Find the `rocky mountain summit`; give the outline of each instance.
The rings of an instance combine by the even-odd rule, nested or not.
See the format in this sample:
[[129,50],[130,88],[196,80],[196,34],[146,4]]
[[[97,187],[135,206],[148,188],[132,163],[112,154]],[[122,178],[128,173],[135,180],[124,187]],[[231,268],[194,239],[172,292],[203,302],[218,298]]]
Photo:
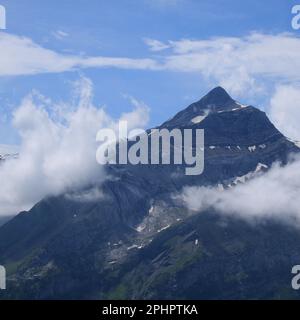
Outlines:
[[[238,298],[242,299],[299,297],[290,287],[290,271],[292,266],[300,262],[300,234],[298,230],[271,220],[257,226],[231,216],[225,217],[212,209],[201,212],[192,212],[176,202],[172,196],[187,186],[218,186],[223,190],[252,179],[257,173],[267,171],[276,160],[286,165],[290,154],[299,152],[298,146],[280,133],[270,121],[265,113],[252,106],[243,105],[233,100],[223,88],[217,87],[197,102],[192,104],[159,127],[169,129],[205,129],[205,166],[203,174],[198,176],[186,176],[182,165],[110,165],[106,167],[108,178],[104,183],[42,200],[27,212],[22,212],[0,228],[0,257],[8,272],[8,290],[0,293],[4,298],[47,299],[61,298],[82,299],[90,298],[103,299],[125,298],[150,299],[227,299]],[[77,193],[87,193],[96,189],[101,190],[102,198],[94,201],[77,201]]]

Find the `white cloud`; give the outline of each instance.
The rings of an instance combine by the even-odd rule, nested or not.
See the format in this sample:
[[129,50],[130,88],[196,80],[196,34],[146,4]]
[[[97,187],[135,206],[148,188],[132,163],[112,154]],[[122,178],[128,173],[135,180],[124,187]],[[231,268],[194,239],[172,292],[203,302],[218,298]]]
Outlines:
[[101,200],[102,200],[106,197],[105,196],[102,191],[98,187],[94,187],[87,190],[76,192],[66,194],[66,196],[65,197],[70,200],[78,202],[95,202]]
[[147,124],[149,121],[149,116],[150,108],[142,101],[140,101],[133,97],[129,95],[123,95],[124,97],[130,101],[131,105],[135,107],[135,110],[132,112],[126,113],[122,115],[121,114],[120,121],[127,121],[130,125],[129,130],[137,128],[145,128]]
[[185,39],[177,41],[169,41],[166,43],[158,42],[157,46],[155,40],[148,42],[151,50],[161,51],[165,48],[169,48],[172,53],[167,52],[163,57],[163,68],[170,70],[184,72],[197,72],[203,75],[207,79],[215,83],[222,85],[235,94],[239,94],[251,91],[255,92],[264,88],[260,79],[268,80],[286,81],[290,82],[295,81],[300,81],[300,75],[299,71],[300,65],[300,38],[291,34],[281,34],[273,35],[254,33],[244,37],[218,37],[205,40],[195,40]]
[[271,100],[270,105],[269,115],[272,121],[279,130],[288,137],[294,140],[300,140],[300,86],[287,85],[283,85],[277,87],[274,95]]
[[156,62],[151,59],[134,59],[126,58],[104,57],[100,56],[96,57],[89,57],[75,56],[63,54],[44,48],[34,42],[30,38],[22,37],[1,32],[0,35],[0,62],[0,76],[25,75],[44,73],[56,73],[68,71],[80,68],[88,68],[93,67],[97,68],[110,67],[114,67],[126,69],[153,69],[157,68]]
[[[57,195],[71,190],[72,192],[94,183],[99,185],[105,177],[103,169],[96,161],[96,151],[98,146],[96,142],[96,135],[99,129],[116,127],[116,121],[109,116],[103,109],[95,107],[92,102],[92,84],[89,79],[83,78],[74,86],[78,96],[76,105],[63,104],[57,106],[50,100],[36,93],[27,96],[14,114],[14,124],[21,137],[20,155],[17,160],[9,160],[0,165],[0,181],[6,182],[1,185],[0,198],[0,215],[15,214],[22,210],[28,209],[34,204],[46,196],[51,195]],[[134,107],[135,110],[121,117],[129,121],[129,127],[137,123],[141,124],[148,116],[148,110]],[[96,192],[77,195],[79,201],[93,199],[101,194]]]
[[59,40],[63,40],[65,38],[69,37],[69,34],[67,32],[60,30],[56,30],[58,31],[55,31],[52,33],[55,38]]
[[19,150],[19,147],[15,145],[12,145],[0,144],[0,157],[1,155],[3,156],[7,154],[17,154]]
[[225,214],[235,215],[241,218],[253,220],[254,219],[274,218],[292,223],[296,221],[300,224],[300,200],[299,196],[300,188],[300,160],[299,157],[291,161],[287,166],[281,167],[276,164],[266,173],[234,188],[221,191],[217,188],[197,187],[186,187],[179,197],[191,211],[201,211],[211,207]]
[[27,75],[41,73],[58,73],[83,68],[104,68],[111,67],[123,69],[133,69],[159,71],[172,71],[198,73],[210,82],[224,86],[234,94],[239,95],[246,93],[253,94],[264,90],[264,83],[270,81],[277,83],[285,83],[300,82],[300,61],[299,57],[300,47],[300,38],[292,34],[283,33],[274,35],[257,33],[242,37],[217,37],[204,40],[195,40],[185,39],[177,41],[162,42],[156,39],[144,39],[151,52],[155,52],[157,56],[138,59],[134,59],[127,57],[116,57],[69,55],[60,53],[44,48],[27,38],[5,33],[0,33],[0,50],[0,76],[11,75]]
[[147,38],[144,39],[145,44],[149,47],[151,51],[156,52],[160,51],[165,50],[171,47],[170,45],[162,42],[158,40]]

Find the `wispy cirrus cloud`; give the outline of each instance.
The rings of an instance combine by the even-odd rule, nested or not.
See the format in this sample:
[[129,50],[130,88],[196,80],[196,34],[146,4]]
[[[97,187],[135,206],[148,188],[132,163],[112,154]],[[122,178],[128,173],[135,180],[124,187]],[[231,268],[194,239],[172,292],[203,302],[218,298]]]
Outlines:
[[149,47],[150,51],[157,52],[162,51],[171,47],[170,44],[161,42],[161,41],[153,39],[147,38],[144,39],[145,44]]
[[69,33],[66,32],[61,30],[57,30],[53,32],[52,33],[52,34],[56,39],[61,40],[65,39],[65,38],[69,37]]
[[100,56],[90,57],[70,55],[63,54],[43,47],[37,44],[29,38],[5,33],[0,33],[0,62],[0,76],[8,76],[29,75],[43,73],[57,73],[69,71],[81,68],[97,68],[114,67],[124,69],[155,69],[158,67],[156,62],[151,59],[136,59],[117,57],[104,57]]
[[5,33],[0,33],[0,61],[0,76],[19,75],[29,75],[41,73],[57,73],[86,68],[113,68],[139,70],[164,71],[171,71],[189,73],[195,73],[201,75],[205,81],[221,85],[236,95],[240,95],[244,93],[256,93],[263,90],[265,82],[288,83],[300,82],[300,53],[300,38],[292,34],[283,33],[274,35],[258,33],[254,33],[243,37],[217,37],[204,40],[195,40],[187,39],[163,42],[156,39],[144,39],[150,51],[148,56],[140,59],[125,57],[89,56],[63,54],[43,47],[37,44],[31,39]]
[[220,84],[235,94],[240,94],[252,90],[256,92],[263,87],[263,81],[270,80],[289,82],[300,81],[300,74],[298,71],[300,67],[300,38],[294,35],[285,33],[273,35],[257,33],[254,33],[244,37],[217,37],[204,40],[197,40],[185,39],[177,41],[171,41],[163,42],[153,39],[147,39],[146,43],[149,47],[151,51],[160,52],[163,63],[163,68],[169,70],[183,72],[191,72],[198,73],[211,82]]

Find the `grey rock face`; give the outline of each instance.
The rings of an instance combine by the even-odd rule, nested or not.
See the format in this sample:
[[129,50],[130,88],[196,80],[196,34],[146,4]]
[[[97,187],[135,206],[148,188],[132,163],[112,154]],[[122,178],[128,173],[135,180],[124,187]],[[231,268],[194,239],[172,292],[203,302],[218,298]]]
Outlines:
[[[218,87],[162,125],[158,128],[205,129],[205,168],[202,176],[186,176],[182,165],[145,165],[107,166],[107,172],[110,178],[100,186],[104,195],[103,199],[93,202],[78,202],[65,195],[44,199],[28,212],[21,213],[0,228],[0,251],[1,263],[7,265],[9,290],[0,294],[5,298],[34,298],[41,299],[64,298],[205,298],[254,298],[257,291],[257,298],[281,297],[287,289],[283,274],[297,260],[300,245],[298,233],[286,226],[267,222],[264,228],[253,228],[243,221],[228,218],[225,222],[214,212],[191,216],[190,212],[173,201],[171,195],[188,185],[209,186],[234,184],[236,177],[247,176],[259,167],[268,168],[276,161],[285,164],[291,153],[299,152],[299,148],[278,131],[263,112],[251,106],[243,106],[232,99],[224,89]],[[263,279],[265,272],[273,274],[269,280],[274,283],[265,287]],[[291,245],[278,246],[280,240]],[[292,297],[295,293],[288,291],[287,295]],[[222,223],[229,227],[221,228]]]

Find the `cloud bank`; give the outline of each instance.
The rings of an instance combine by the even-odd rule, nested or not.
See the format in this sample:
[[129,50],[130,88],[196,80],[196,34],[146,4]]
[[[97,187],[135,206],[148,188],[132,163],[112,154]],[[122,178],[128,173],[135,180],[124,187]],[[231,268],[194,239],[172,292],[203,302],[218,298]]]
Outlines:
[[[98,108],[92,104],[93,88],[90,79],[82,78],[75,86],[77,99],[75,105],[69,104],[57,104],[35,92],[24,98],[20,106],[15,110],[13,123],[21,137],[20,155],[18,159],[8,160],[0,165],[0,181],[2,181],[0,196],[0,215],[15,214],[22,210],[26,210],[43,198],[50,195],[57,195],[69,191],[79,189],[91,184],[100,184],[105,178],[105,173],[103,169],[96,161],[96,151],[98,146],[96,142],[96,134],[100,128],[113,128],[117,126],[117,122],[108,115],[102,108]],[[142,104],[135,100],[134,110],[120,117],[129,121],[129,128],[143,125],[148,117],[148,109]],[[80,201],[87,200],[100,196],[100,192],[94,189],[93,194],[80,194],[76,196]]]
[[277,87],[273,96],[271,100],[270,105],[269,115],[272,121],[281,132],[286,136],[291,139],[299,141],[300,139],[300,86],[292,85],[282,85]]
[[224,214],[234,215],[244,219],[251,220],[270,218],[275,218],[279,220],[300,224],[300,159],[298,155],[286,166],[282,167],[276,164],[267,172],[243,184],[238,185],[234,188],[221,191],[217,188],[197,187],[186,187],[177,198],[183,202],[190,210],[200,212],[209,208],[213,208]]

